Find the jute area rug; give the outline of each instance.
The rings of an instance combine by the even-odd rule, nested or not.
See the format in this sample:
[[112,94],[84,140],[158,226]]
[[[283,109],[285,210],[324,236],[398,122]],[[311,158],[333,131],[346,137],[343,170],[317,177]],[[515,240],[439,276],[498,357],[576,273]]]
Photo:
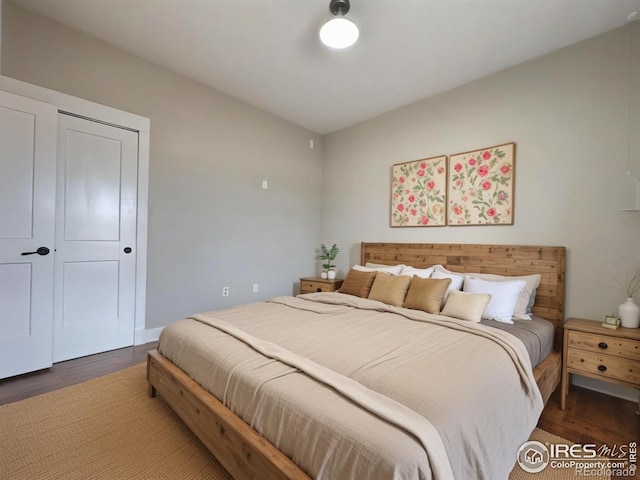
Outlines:
[[[193,479],[228,480],[233,479],[160,397],[152,399],[147,396],[146,367],[142,364],[122,371],[36,397],[0,407],[0,480],[78,479],[139,480],[186,480]],[[527,474],[516,464],[508,480],[546,480],[575,478],[573,472],[547,469],[537,474]],[[536,428],[531,439],[560,443],[567,441]]]

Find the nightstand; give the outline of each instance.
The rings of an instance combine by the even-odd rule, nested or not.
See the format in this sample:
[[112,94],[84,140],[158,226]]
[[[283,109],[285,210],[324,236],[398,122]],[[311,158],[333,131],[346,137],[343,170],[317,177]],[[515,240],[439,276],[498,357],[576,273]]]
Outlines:
[[564,338],[561,401],[561,410],[565,409],[567,395],[569,390],[570,374],[574,373],[607,382],[613,383],[640,390],[640,329],[620,328],[613,330],[602,327],[600,322],[585,319],[569,318],[564,325]]
[[302,294],[306,293],[325,292],[332,292],[337,291],[341,286],[344,280],[334,279],[324,279],[320,277],[305,277],[300,279],[300,293]]

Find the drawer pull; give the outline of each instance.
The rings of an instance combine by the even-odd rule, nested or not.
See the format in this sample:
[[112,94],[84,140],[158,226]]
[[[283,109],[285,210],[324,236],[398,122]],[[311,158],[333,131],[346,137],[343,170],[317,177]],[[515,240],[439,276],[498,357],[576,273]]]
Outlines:
[[608,369],[607,368],[605,365],[600,365],[597,367],[599,371],[604,372]]
[[599,348],[604,350],[605,349],[609,348],[608,347],[607,343],[604,342],[600,342],[598,345]]
[[319,286],[316,290],[316,292],[322,292],[322,290]]

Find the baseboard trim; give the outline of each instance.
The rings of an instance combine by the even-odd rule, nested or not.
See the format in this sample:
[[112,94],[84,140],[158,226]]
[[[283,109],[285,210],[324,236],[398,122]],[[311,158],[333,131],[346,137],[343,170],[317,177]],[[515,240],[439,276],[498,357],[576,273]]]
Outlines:
[[152,329],[136,329],[135,336],[134,345],[140,345],[156,341],[159,339],[160,334],[164,327],[159,327]]
[[639,403],[639,392],[633,389],[620,386],[584,377],[574,374],[572,377],[572,385],[574,385],[594,391],[624,399],[635,403]]

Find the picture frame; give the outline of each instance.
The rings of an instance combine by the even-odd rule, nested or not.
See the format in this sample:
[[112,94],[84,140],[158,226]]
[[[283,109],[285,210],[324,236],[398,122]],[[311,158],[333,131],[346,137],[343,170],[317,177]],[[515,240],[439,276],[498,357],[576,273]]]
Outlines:
[[447,224],[451,226],[474,225],[514,225],[514,208],[515,154],[516,146],[515,142],[498,145],[452,155],[448,159],[449,178],[447,192]]
[[423,227],[446,226],[447,222],[447,206],[446,201],[448,172],[446,155],[433,157],[396,164],[392,165],[390,226],[395,227]]
[[613,315],[609,315],[605,316],[605,323],[609,325],[619,326],[621,322],[619,318]]

